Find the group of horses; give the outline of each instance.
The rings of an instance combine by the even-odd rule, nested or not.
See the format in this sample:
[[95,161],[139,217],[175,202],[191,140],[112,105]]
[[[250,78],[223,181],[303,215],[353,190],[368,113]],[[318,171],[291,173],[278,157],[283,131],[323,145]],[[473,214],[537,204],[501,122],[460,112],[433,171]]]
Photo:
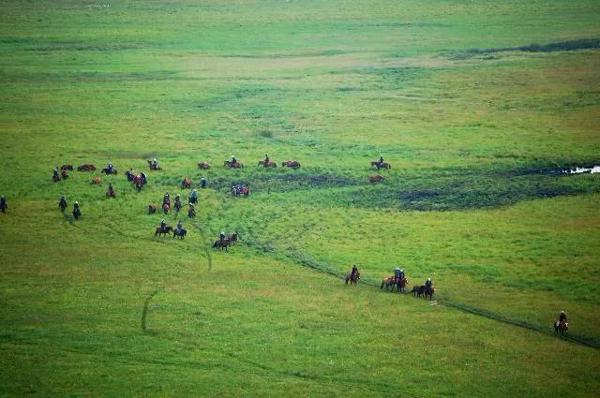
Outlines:
[[160,226],[156,228],[155,235],[156,236],[161,236],[165,235],[165,236],[171,233],[173,234],[173,238],[177,237],[180,239],[184,239],[188,231],[182,228],[179,232],[177,229],[167,225],[168,226],[166,226],[162,228]]
[[[408,284],[408,279],[404,277],[400,278],[396,278],[395,276],[384,277],[379,288],[392,292],[396,289],[397,292],[402,293],[406,293],[406,287]],[[422,297],[431,299],[435,293],[435,288],[432,286],[420,285],[415,287],[408,293],[412,293],[414,297]],[[353,273],[349,272],[344,276],[345,284],[357,285],[360,278],[360,272]]]

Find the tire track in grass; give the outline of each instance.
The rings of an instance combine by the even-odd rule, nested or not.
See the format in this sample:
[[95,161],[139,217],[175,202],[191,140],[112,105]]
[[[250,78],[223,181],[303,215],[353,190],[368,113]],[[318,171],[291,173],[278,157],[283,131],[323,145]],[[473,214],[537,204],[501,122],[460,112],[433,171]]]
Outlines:
[[[547,327],[521,319],[513,318],[491,311],[466,304],[447,299],[437,294],[436,302],[441,305],[474,315],[483,317],[510,325],[523,328],[591,348],[600,349],[600,338],[595,336],[587,336],[570,333],[566,335],[555,334],[551,327]],[[266,255],[274,257],[278,259],[291,261],[302,266],[333,276],[340,279],[344,279],[346,273],[341,272],[327,263],[317,260],[296,249],[278,250],[272,247],[251,239],[244,239],[244,241],[249,247],[258,251]],[[374,287],[379,287],[380,283],[376,279],[361,276],[361,283]]]

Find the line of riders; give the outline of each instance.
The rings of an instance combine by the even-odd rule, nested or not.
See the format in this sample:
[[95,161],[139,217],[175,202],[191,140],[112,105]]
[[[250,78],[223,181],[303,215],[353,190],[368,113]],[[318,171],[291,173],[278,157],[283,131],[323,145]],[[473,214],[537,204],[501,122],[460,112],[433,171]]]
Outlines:
[[[405,292],[406,285],[408,284],[408,280],[403,269],[398,266],[394,267],[394,275],[383,279],[380,288],[383,289],[384,287],[388,290],[396,288],[398,292]],[[415,286],[411,291],[415,297],[419,297],[423,296],[431,299],[435,291],[431,278],[428,278],[425,282],[425,284],[420,286]],[[346,284],[350,283],[356,285],[360,277],[360,273],[355,263],[350,272],[346,273],[345,282]]]
[[[188,214],[187,214],[189,218],[196,218],[196,212],[195,207],[198,203],[198,193],[196,189],[193,189],[188,198]],[[170,195],[167,191],[163,198],[161,207],[163,210],[164,214],[168,214],[171,208],[171,202]],[[180,194],[176,194],[174,201],[174,208],[177,213],[181,210],[183,206],[181,200]]]

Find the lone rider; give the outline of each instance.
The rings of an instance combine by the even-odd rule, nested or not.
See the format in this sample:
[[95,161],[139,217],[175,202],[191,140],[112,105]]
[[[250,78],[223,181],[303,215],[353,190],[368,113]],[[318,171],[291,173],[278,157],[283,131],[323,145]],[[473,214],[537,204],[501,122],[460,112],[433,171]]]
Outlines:
[[567,316],[564,310],[562,310],[559,315],[558,321],[559,325],[561,323],[566,323],[567,321]]
[[109,162],[106,168],[107,172],[107,174],[112,174],[113,172],[113,167],[112,162]]
[[167,226],[166,221],[165,223],[165,219],[162,219],[160,223],[160,229],[161,231],[165,231]]
[[380,165],[382,166],[384,162],[384,159],[382,155],[380,155],[379,161],[379,165]]
[[357,267],[356,264],[354,264],[351,271],[351,278],[354,279],[358,276],[359,272]]
[[7,202],[5,196],[3,195],[1,196],[0,197],[0,211],[3,213],[5,213],[8,208]]
[[62,212],[63,210],[63,213],[67,206],[67,203],[66,199],[64,195],[62,195],[59,201],[59,203],[58,205],[61,210]]
[[206,188],[207,184],[207,181],[205,177],[202,177],[200,181],[200,184],[201,188]]
[[177,194],[175,198],[175,203],[174,205],[176,210],[179,211],[180,208],[182,207],[180,198],[180,194]]
[[432,288],[433,284],[431,278],[428,278],[426,282],[425,281],[425,286],[428,290]]
[[225,240],[225,235],[224,231],[221,231],[219,235],[219,241],[222,242]]
[[196,204],[198,200],[198,195],[196,189],[193,189],[190,195],[189,199],[189,203]]
[[152,162],[151,163],[151,169],[156,170],[158,169],[158,163],[157,158],[153,158]]
[[75,218],[79,218],[77,217],[81,216],[80,206],[78,202],[79,201],[75,201],[74,203],[73,210],[73,214]]
[[234,155],[231,155],[231,159],[230,164],[233,165],[237,163],[237,160]]
[[265,154],[265,161],[264,161],[267,166],[270,162],[268,155],[269,154]]
[[170,196],[168,192],[166,192],[163,198],[163,207],[166,204],[170,206]]

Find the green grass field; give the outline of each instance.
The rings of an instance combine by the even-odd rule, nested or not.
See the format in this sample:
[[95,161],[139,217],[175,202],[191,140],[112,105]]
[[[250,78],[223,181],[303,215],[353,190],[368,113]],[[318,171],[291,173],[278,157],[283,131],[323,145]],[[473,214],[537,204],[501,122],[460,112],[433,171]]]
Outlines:
[[[600,174],[564,175],[559,169],[600,164],[600,4],[596,1],[402,1],[306,0],[225,2],[183,1],[5,1],[0,14],[0,160],[0,194],[8,197],[9,213],[0,214],[0,396],[366,396],[455,397],[593,396],[600,387]],[[209,180],[209,189],[201,189],[196,221],[169,213],[169,225],[182,218],[189,234],[184,241],[152,236],[162,216],[146,214],[148,203],[159,204],[164,193],[188,195],[178,184],[186,176],[198,184],[201,175]],[[432,276],[437,292],[432,301],[379,291],[379,283],[398,263],[405,267],[411,287]],[[97,186],[89,183],[97,173],[72,172],[68,180],[52,183],[55,165],[92,163],[103,168],[110,160],[120,172]],[[220,231],[238,231],[242,239],[226,253],[209,248]],[[80,202],[84,217],[76,221],[56,208],[61,194]],[[368,164],[382,155],[392,164],[381,184],[371,184],[367,178],[377,173]],[[562,308],[570,315],[568,338],[555,337],[550,325]],[[139,194],[122,175],[128,168],[148,173],[149,183]],[[275,161],[299,159],[301,169],[256,167],[266,152]],[[363,277],[358,287],[345,286],[341,278],[356,262]],[[252,192],[248,198],[232,198],[229,186],[247,182]],[[242,170],[226,170],[221,164],[233,154],[246,165]],[[149,173],[145,160],[158,157],[163,170]],[[117,199],[107,199],[104,194],[109,182],[117,189]],[[211,162],[211,170],[198,170],[199,161]]]

